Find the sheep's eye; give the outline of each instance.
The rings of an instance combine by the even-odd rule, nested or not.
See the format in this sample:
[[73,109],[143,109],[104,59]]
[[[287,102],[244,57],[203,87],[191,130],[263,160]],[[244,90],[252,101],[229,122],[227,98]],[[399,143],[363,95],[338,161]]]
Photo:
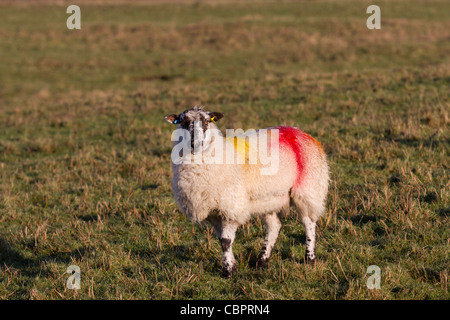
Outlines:
[[177,124],[181,121],[179,119],[175,119],[173,122],[173,124]]

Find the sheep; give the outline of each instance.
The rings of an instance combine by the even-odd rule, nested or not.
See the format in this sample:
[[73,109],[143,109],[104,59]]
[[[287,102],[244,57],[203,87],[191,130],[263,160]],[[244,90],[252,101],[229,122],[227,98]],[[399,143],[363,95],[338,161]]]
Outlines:
[[[185,145],[190,146],[189,152],[178,153],[182,159],[193,159],[197,154],[196,150],[202,147],[201,162],[172,161],[173,176],[172,186],[176,202],[183,213],[193,222],[208,223],[212,226],[220,242],[223,253],[222,262],[222,276],[229,279],[236,270],[236,263],[232,249],[237,228],[253,217],[261,216],[266,226],[266,235],[256,263],[257,269],[267,266],[282,225],[280,219],[289,213],[292,203],[305,228],[306,242],[305,262],[311,263],[315,262],[316,223],[324,213],[329,180],[329,172],[326,155],[320,143],[310,136],[297,128],[283,126],[267,128],[276,132],[277,141],[271,143],[278,148],[278,167],[275,173],[263,175],[260,170],[268,165],[262,165],[260,159],[251,165],[245,157],[263,144],[248,143],[249,138],[260,138],[264,128],[251,133],[231,138],[223,137],[215,122],[223,117],[223,113],[206,111],[201,107],[194,107],[179,114],[172,114],[164,117],[167,122],[174,124],[186,134]],[[206,160],[220,153],[219,159],[231,149],[241,155],[245,153],[243,163],[213,163]],[[240,151],[236,144],[237,139],[246,140]],[[181,141],[172,138],[175,148]],[[212,153],[205,152],[214,149]]]

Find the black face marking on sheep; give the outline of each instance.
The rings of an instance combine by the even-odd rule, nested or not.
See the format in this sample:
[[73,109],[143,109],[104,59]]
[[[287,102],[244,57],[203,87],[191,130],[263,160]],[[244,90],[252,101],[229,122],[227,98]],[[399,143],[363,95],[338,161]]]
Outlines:
[[210,123],[218,120],[222,118],[223,114],[216,112],[211,112],[207,111],[200,107],[193,107],[193,108],[186,110],[178,115],[174,114],[169,115],[165,117],[165,120],[171,123],[179,125],[183,129],[187,130],[189,132],[191,140],[191,153],[198,149],[202,144],[205,137],[205,133],[210,127]]

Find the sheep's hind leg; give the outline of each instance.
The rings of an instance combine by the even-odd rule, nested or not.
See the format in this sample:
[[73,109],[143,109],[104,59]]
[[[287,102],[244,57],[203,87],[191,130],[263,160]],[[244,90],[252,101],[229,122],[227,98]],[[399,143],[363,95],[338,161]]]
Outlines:
[[269,260],[271,256],[272,250],[278,237],[281,226],[281,222],[279,216],[275,213],[271,213],[273,214],[268,214],[263,217],[265,221],[267,230],[263,246],[259,254],[258,259],[256,264],[257,268],[261,268],[267,266]]
[[316,258],[315,254],[316,234],[316,222],[312,220],[308,217],[303,217],[302,220],[303,220],[303,224],[305,228],[306,240],[306,246],[305,261],[308,263],[314,263]]
[[316,227],[318,218],[323,215],[324,209],[323,205],[315,206],[313,202],[307,202],[303,200],[300,196],[299,198],[293,198],[297,211],[297,212],[301,218],[302,223],[305,229],[306,241],[305,263],[314,263],[316,258],[315,250],[316,248]]

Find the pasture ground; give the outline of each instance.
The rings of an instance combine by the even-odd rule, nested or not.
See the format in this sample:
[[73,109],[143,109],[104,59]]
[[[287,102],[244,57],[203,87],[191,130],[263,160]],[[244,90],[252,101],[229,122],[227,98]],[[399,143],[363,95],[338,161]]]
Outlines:
[[[108,1],[81,2],[82,30],[66,29],[66,6],[45,0],[30,6],[21,1],[0,5],[0,299],[448,299],[449,233],[450,196],[448,171],[449,167],[450,1],[380,1],[382,30],[367,30],[366,25],[368,1],[217,1],[209,2],[179,1],[108,5]],[[264,226],[259,218],[239,229],[234,249],[239,270],[231,281],[220,278],[221,250],[212,228],[192,224],[177,210],[171,190],[170,137],[173,127],[162,120],[165,114],[180,112],[193,104],[226,114],[219,124],[220,128],[257,128],[281,125],[298,126],[322,142],[329,158],[332,178],[325,217],[319,221],[316,265],[304,265],[304,230],[296,216],[286,218],[269,267],[263,271],[253,268],[264,238]],[[81,290],[66,289],[67,267],[74,264],[81,268]],[[381,289],[368,291],[366,270],[371,264],[381,267]]]

